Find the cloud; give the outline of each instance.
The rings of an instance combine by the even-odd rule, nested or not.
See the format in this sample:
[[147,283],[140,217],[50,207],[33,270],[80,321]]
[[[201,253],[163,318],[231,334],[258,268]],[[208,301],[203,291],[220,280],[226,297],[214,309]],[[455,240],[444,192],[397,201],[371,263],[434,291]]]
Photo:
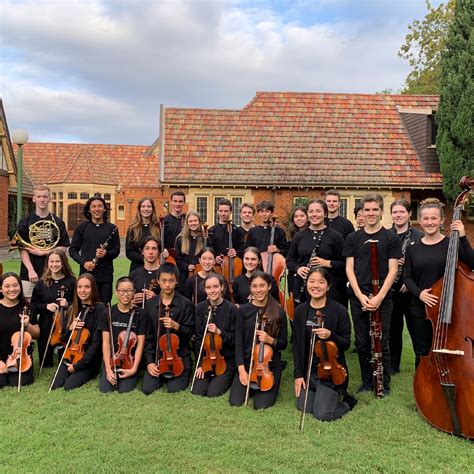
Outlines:
[[[189,107],[240,108],[250,101],[257,90],[374,92],[387,88],[399,89],[407,72],[407,65],[397,58],[397,51],[403,41],[407,25],[414,17],[405,18],[400,13],[400,4],[413,15],[412,2],[360,2],[360,8],[367,12],[361,20],[357,2],[342,0],[313,2],[284,0],[279,2],[165,0],[161,1],[119,2],[100,0],[74,1],[4,0],[2,12],[2,92],[10,128],[27,127],[33,141],[66,140],[87,142],[149,144],[157,137],[159,104]],[[385,13],[369,15],[370,9],[380,11],[380,4],[385,5]]]

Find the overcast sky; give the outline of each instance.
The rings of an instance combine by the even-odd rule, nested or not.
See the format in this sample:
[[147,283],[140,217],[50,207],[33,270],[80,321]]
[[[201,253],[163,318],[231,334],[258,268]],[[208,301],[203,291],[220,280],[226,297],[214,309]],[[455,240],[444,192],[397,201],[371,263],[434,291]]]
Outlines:
[[411,22],[425,15],[425,0],[227,0],[121,0],[0,0],[0,86],[10,132],[17,128],[26,128],[32,141],[136,144],[149,145],[158,137],[159,105],[212,108],[241,108],[252,99],[256,91],[360,92],[372,93],[386,89],[400,89],[409,70],[407,63],[396,56]]

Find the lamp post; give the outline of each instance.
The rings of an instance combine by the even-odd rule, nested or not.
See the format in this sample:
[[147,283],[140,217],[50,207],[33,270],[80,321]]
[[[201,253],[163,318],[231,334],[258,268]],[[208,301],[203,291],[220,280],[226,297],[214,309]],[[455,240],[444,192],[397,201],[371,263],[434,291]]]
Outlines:
[[22,202],[23,175],[23,153],[22,146],[28,142],[28,135],[26,131],[20,129],[14,131],[12,135],[12,139],[14,143],[18,146],[17,167],[17,224],[20,220],[22,215]]

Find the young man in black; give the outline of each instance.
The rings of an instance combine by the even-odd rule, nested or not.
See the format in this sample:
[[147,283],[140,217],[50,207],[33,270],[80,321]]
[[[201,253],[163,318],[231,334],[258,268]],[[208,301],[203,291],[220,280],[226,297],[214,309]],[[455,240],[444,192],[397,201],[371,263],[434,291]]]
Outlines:
[[184,223],[185,213],[183,213],[183,209],[185,202],[185,194],[181,191],[176,191],[171,194],[170,203],[171,209],[169,213],[164,219],[164,238],[163,249],[174,249],[175,247],[176,238],[180,233]]
[[238,229],[241,235],[241,238],[244,244],[244,248],[247,247],[246,243],[248,235],[250,229],[255,227],[253,220],[255,213],[255,208],[252,204],[248,203],[244,203],[240,206],[239,213],[241,221],[241,224]]
[[[20,274],[24,296],[29,301],[31,298],[34,285],[42,275],[47,257],[52,248],[58,249],[65,252],[70,243],[65,224],[61,218],[49,212],[48,208],[51,196],[49,188],[44,185],[34,187],[33,200],[35,204],[35,211],[22,217],[17,226],[16,233],[25,241],[33,245],[33,247],[24,248],[20,245],[19,249],[21,261]],[[48,243],[58,242],[53,247],[47,250],[42,250],[33,243],[31,241],[36,231],[38,237]]]
[[229,249],[229,238],[228,221],[232,215],[232,204],[230,200],[226,199],[221,199],[218,204],[218,223],[213,226],[209,229],[209,242],[216,254],[216,263],[220,265],[222,262],[222,257],[226,255],[230,257],[235,257],[241,254],[244,249],[243,236],[235,225],[231,224],[232,247]]
[[[400,256],[399,243],[397,236],[382,226],[381,221],[383,210],[383,197],[377,194],[366,195],[362,200],[363,212],[366,219],[366,224],[364,228],[349,235],[344,244],[343,254],[346,258],[346,271],[350,286],[350,300],[357,350],[361,372],[362,383],[358,391],[371,391],[373,387],[373,370],[371,362],[370,312],[379,309],[382,323],[382,342],[383,376],[384,391],[388,395],[390,388],[390,374],[391,364],[389,348],[389,339],[390,319],[393,307],[391,295],[391,288],[396,277],[398,266],[398,260]],[[380,291],[376,296],[371,296],[372,286],[370,240],[377,240]]]
[[80,265],[80,274],[87,272],[93,275],[96,281],[98,289],[100,301],[105,304],[110,302],[112,297],[113,273],[113,260],[119,256],[120,250],[120,240],[117,228],[114,224],[107,222],[109,214],[109,210],[105,201],[101,196],[97,194],[89,199],[86,203],[84,207],[83,213],[87,220],[79,224],[73,235],[69,252],[71,257]]
[[[162,387],[167,382],[167,389],[169,393],[185,390],[189,382],[192,364],[191,357],[190,341],[194,332],[194,317],[192,304],[189,300],[174,291],[178,282],[179,274],[177,267],[166,262],[158,269],[158,280],[162,293],[147,301],[145,309],[149,316],[148,328],[145,346],[144,356],[147,369],[144,376],[142,390],[147,395]],[[167,328],[179,338],[179,348],[176,352],[182,361],[184,369],[180,375],[174,376],[159,372],[159,361],[163,356],[161,350],[157,355],[157,348],[159,344],[159,338],[166,337]],[[170,309],[168,315],[166,309]]]
[[280,253],[284,256],[287,256],[289,245],[284,231],[280,226],[275,226],[274,237],[274,241],[272,245],[270,244],[272,229],[272,219],[274,215],[274,206],[273,202],[266,200],[257,203],[257,213],[261,222],[261,224],[250,229],[247,239],[246,245],[258,248],[260,252]]

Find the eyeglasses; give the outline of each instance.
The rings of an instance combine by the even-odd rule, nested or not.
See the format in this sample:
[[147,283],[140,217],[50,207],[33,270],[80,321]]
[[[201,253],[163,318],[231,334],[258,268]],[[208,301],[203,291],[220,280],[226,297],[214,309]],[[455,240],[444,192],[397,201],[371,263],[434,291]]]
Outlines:
[[132,294],[136,291],[134,290],[116,290],[117,292],[118,293],[123,295],[128,294]]

